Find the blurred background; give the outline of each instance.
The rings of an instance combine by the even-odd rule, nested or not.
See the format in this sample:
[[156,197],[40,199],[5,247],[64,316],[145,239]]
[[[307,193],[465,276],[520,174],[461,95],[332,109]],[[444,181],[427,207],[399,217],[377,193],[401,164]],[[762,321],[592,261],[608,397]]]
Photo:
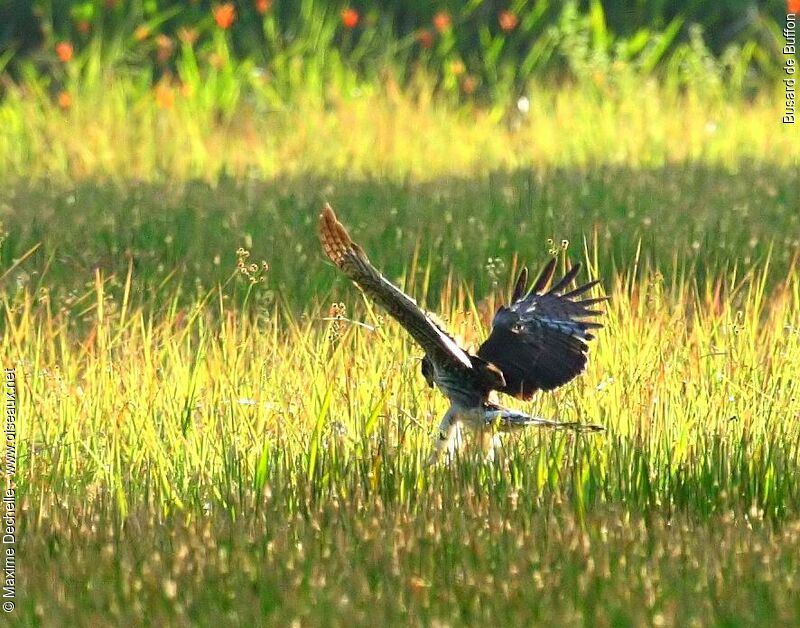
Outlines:
[[[99,266],[123,277],[128,254],[134,256],[143,287],[180,268],[202,284],[224,280],[240,245],[260,247],[271,266],[269,281],[299,307],[327,278],[296,271],[296,264],[315,259],[316,245],[310,219],[323,199],[343,204],[367,242],[385,255],[388,272],[400,273],[415,245],[438,252],[434,273],[452,264],[481,279],[486,261],[544,248],[547,240],[603,238],[602,268],[624,265],[637,254],[639,239],[655,265],[673,264],[675,251],[713,273],[740,257],[746,264],[763,256],[773,238],[785,243],[772,266],[780,272],[793,256],[799,150],[793,125],[780,124],[786,101],[783,45],[787,11],[797,11],[798,0],[758,2],[475,0],[460,2],[346,2],[255,0],[228,2],[145,0],[3,0],[0,23],[0,168],[8,183],[0,193],[5,238],[0,260],[10,264],[38,241],[46,244],[34,255],[44,264],[46,248],[59,250],[46,269],[61,287]],[[392,212],[393,234],[367,219],[377,212]],[[287,241],[296,242],[292,259],[279,252]]]
[[[769,118],[780,117],[785,13],[797,10],[797,0],[692,2],[636,1],[473,0],[462,2],[344,2],[253,0],[225,2],[145,0],[3,1],[0,10],[0,103],[5,129],[0,145],[0,165],[26,178],[37,173],[117,177],[123,165],[127,176],[150,179],[164,172],[206,179],[252,170],[272,178],[280,173],[349,169],[349,173],[429,177],[484,167],[599,162],[658,164],[700,156],[747,155],[762,150],[752,132],[727,127],[733,120],[755,122],[753,115],[734,115],[730,107],[773,106]],[[767,140],[774,154],[792,149],[779,138]],[[320,141],[308,160],[310,137]],[[712,135],[728,138],[725,142],[705,142]],[[506,134],[523,131],[519,142]],[[35,146],[49,146],[45,156]]]
[[554,2],[547,0],[480,0],[428,2],[388,0],[364,2],[245,0],[230,2],[147,0],[128,2],[120,0],[3,0],[0,48],[4,50],[0,63],[18,77],[32,66],[59,79],[58,66],[68,54],[60,42],[71,46],[78,60],[101,47],[108,61],[131,65],[148,63],[154,80],[169,73],[186,82],[187,47],[204,59],[220,53],[217,30],[226,31],[226,51],[238,63],[247,60],[274,83],[275,96],[287,97],[286,82],[291,80],[288,58],[300,65],[327,62],[332,66],[317,79],[333,79],[338,71],[354,72],[360,78],[373,78],[391,68],[402,82],[409,74],[423,67],[446,93],[490,99],[523,87],[535,77],[545,76],[554,80],[581,79],[587,63],[596,71],[608,64],[623,63],[682,82],[692,81],[687,60],[705,54],[723,64],[734,74],[729,78],[741,87],[757,85],[758,80],[776,76],[786,12],[794,9],[792,0],[748,1],[742,0],[667,2],[663,0]]

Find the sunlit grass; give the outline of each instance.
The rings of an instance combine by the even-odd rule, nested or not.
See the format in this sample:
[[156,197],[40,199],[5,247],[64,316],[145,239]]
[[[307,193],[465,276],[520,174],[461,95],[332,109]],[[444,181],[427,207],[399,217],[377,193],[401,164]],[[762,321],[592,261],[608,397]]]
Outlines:
[[204,94],[185,93],[174,87],[167,109],[159,105],[159,95],[121,77],[115,80],[78,83],[68,110],[61,110],[46,93],[32,93],[32,86],[11,90],[0,105],[0,166],[8,175],[69,180],[89,178],[159,180],[173,178],[202,178],[213,182],[221,175],[272,177],[345,172],[352,178],[374,177],[425,180],[505,168],[609,165],[651,167],[696,160],[732,168],[756,159],[783,165],[796,164],[800,153],[790,129],[781,124],[781,98],[766,91],[751,102],[739,96],[677,93],[651,80],[623,78],[611,83],[551,87],[534,85],[527,92],[528,103],[521,112],[513,98],[502,108],[489,110],[449,104],[422,80],[416,88],[402,92],[390,81],[384,85],[365,84],[331,92],[324,97],[298,94],[291,103],[271,108],[257,96],[240,98],[233,114],[223,116]]
[[[146,493],[166,510],[205,498],[227,500],[254,481],[258,458],[276,456],[275,465],[298,466],[320,481],[316,489],[323,495],[341,481],[363,481],[392,501],[409,499],[396,485],[404,477],[407,489],[429,478],[420,470],[434,422],[444,412],[446,400],[426,389],[419,373],[418,353],[392,321],[366,314],[356,302],[341,321],[330,322],[329,312],[310,309],[299,319],[279,306],[252,318],[225,305],[224,291],[213,291],[189,309],[160,311],[123,302],[109,308],[99,273],[95,287],[78,307],[90,320],[77,338],[63,313],[25,292],[7,305],[3,355],[21,368],[22,407],[37,411],[20,435],[30,477],[50,476],[50,488],[57,493],[65,483],[84,482],[88,490],[114,488],[122,508]],[[609,287],[612,302],[586,374],[564,390],[543,396],[528,409],[561,419],[604,423],[609,433],[596,437],[531,433],[509,442],[509,462],[527,489],[566,492],[571,500],[685,507],[705,513],[755,505],[777,519],[796,502],[798,483],[790,469],[797,461],[798,384],[791,373],[800,354],[800,288],[796,274],[766,294],[764,271],[756,268],[741,277],[722,278],[725,294],[708,285],[697,292],[689,282],[667,287],[658,275],[629,284],[621,277]],[[468,289],[445,292],[440,310],[465,344],[481,341],[494,300],[471,303]],[[348,303],[355,301],[349,288],[339,296]],[[690,496],[701,489],[703,501]]]
[[[323,621],[311,603],[320,599],[346,623],[376,612],[390,622],[405,616],[473,623],[489,613],[509,620],[685,622],[687,614],[699,623],[770,616],[781,622],[798,618],[789,591],[797,592],[797,519],[800,500],[800,387],[794,374],[800,357],[800,279],[795,272],[767,290],[767,263],[699,285],[649,272],[634,280],[618,274],[606,286],[612,299],[587,372],[570,386],[521,407],[551,418],[604,423],[607,433],[588,435],[531,430],[506,440],[500,463],[487,467],[467,447],[458,463],[425,470],[432,428],[445,409],[445,399],[423,386],[417,350],[394,322],[367,308],[348,284],[339,282],[331,297],[345,302],[344,319],[331,321],[327,303],[317,301],[298,316],[280,304],[261,312],[231,305],[236,290],[252,291],[247,302],[266,286],[237,276],[185,308],[145,305],[135,297],[137,276],[132,271],[123,282],[120,301],[108,300],[101,272],[69,311],[23,289],[5,303],[2,356],[18,370],[20,396],[20,477],[24,539],[21,553],[29,561],[46,562],[55,575],[26,568],[19,587],[33,595],[21,606],[22,616],[74,621],[87,617],[190,619],[205,625],[222,618]],[[476,303],[469,287],[452,278],[436,308],[464,343],[479,341],[503,286]],[[78,602],[79,582],[94,593]],[[424,295],[424,283],[407,288]],[[68,315],[83,317],[77,328]],[[333,280],[334,269],[318,270]]]

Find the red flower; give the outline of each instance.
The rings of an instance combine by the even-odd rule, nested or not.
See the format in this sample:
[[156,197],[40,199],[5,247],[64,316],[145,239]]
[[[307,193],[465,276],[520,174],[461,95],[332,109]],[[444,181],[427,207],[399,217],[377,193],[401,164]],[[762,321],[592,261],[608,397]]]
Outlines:
[[478,85],[478,80],[473,76],[468,74],[464,76],[461,82],[461,88],[465,94],[470,95],[474,93]]
[[432,21],[435,28],[439,33],[443,33],[448,30],[451,26],[452,22],[450,15],[445,11],[441,11],[434,16]]
[[76,27],[79,33],[85,35],[89,33],[91,29],[91,23],[85,20],[81,20],[76,23]]
[[426,49],[430,49],[433,45],[434,37],[433,33],[428,29],[422,29],[416,33],[416,39],[422,47]]
[[212,10],[213,16],[216,23],[221,29],[226,30],[233,24],[236,19],[236,10],[233,2],[228,2],[215,6]]
[[500,27],[503,31],[507,32],[511,31],[515,29],[519,23],[519,18],[513,13],[509,11],[505,10],[500,12],[498,16],[498,20]]
[[174,41],[168,36],[162,33],[157,36],[155,40],[156,42],[156,55],[159,62],[163,64],[169,60],[173,53],[175,45]]
[[359,21],[360,17],[358,12],[354,8],[348,7],[343,9],[341,13],[341,20],[344,27],[348,29],[352,29],[356,27]]
[[271,6],[272,0],[255,0],[255,8],[258,13],[263,15],[269,10]]
[[72,44],[66,41],[63,41],[56,44],[55,49],[56,54],[62,63],[67,63],[72,59],[74,50]]
[[797,15],[800,11],[800,0],[787,0],[787,13],[789,13]]

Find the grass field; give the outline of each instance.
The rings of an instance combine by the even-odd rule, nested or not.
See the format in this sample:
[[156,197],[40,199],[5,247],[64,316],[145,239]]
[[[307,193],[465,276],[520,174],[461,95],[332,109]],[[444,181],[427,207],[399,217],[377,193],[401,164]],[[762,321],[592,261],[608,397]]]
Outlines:
[[[798,625],[800,619],[800,316],[798,147],[767,98],[729,103],[690,98],[641,112],[629,100],[569,98],[569,90],[544,94],[520,129],[439,105],[379,98],[253,128],[259,116],[245,110],[236,124],[192,117],[190,110],[136,107],[121,121],[122,101],[76,103],[65,116],[21,98],[7,100],[0,158],[10,176],[0,193],[3,367],[15,368],[19,394],[17,501],[19,521],[16,625],[473,625]],[[567,255],[600,279],[611,300],[586,373],[564,389],[515,406],[547,417],[604,424],[602,435],[532,430],[506,440],[498,463],[484,464],[469,445],[454,464],[424,468],[432,433],[447,404],[419,375],[419,352],[395,323],[371,308],[321,255],[314,226],[322,201],[329,200],[377,265],[447,322],[465,344],[479,342],[521,262],[536,268],[565,239]],[[399,127],[391,134],[367,122],[395,117]],[[411,127],[428,139],[401,143]],[[159,141],[180,136],[198,150]],[[284,136],[262,137],[267,128],[283,129]]]

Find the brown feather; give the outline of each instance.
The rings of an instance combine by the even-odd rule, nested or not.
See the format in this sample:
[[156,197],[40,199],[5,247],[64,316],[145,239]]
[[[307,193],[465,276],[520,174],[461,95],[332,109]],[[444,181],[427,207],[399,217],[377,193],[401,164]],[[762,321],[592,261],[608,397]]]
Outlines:
[[344,227],[338,220],[330,204],[325,204],[319,218],[319,234],[321,245],[327,257],[361,288],[364,292],[378,303],[407,330],[428,355],[440,365],[445,364],[453,368],[466,369],[472,368],[468,354],[421,310],[416,302],[382,276],[378,270],[372,265],[361,247],[353,241]]

